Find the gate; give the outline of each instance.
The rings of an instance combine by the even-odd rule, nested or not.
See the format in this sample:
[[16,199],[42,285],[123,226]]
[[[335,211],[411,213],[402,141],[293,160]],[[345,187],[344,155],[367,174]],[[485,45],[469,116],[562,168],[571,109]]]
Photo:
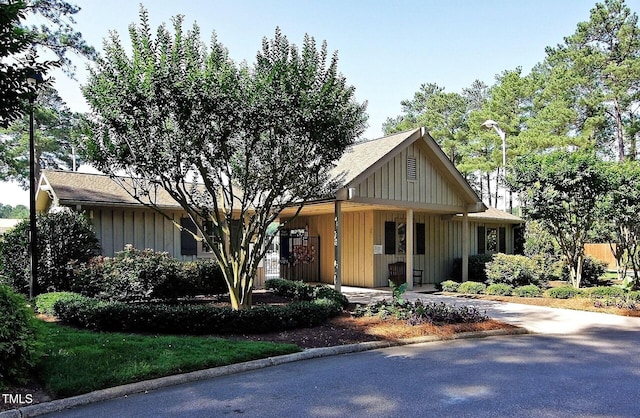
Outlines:
[[319,244],[320,238],[307,236],[305,232],[294,230],[290,231],[282,230],[280,238],[280,274],[282,278],[292,280],[300,280],[306,282],[320,282],[320,248]]

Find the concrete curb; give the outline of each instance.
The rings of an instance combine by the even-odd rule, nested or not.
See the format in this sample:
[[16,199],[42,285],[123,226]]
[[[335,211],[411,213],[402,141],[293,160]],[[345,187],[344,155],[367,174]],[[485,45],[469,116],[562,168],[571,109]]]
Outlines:
[[433,336],[418,337],[393,341],[375,341],[330,347],[309,349],[301,352],[240,363],[148,380],[95,391],[77,396],[26,406],[6,411],[0,413],[0,418],[20,418],[33,417],[76,407],[92,403],[108,400],[176,385],[192,382],[274,366],[286,363],[336,355],[352,353],[404,345],[451,340],[484,338],[496,336],[529,334],[525,328],[516,328],[464,333],[457,334],[449,339]]

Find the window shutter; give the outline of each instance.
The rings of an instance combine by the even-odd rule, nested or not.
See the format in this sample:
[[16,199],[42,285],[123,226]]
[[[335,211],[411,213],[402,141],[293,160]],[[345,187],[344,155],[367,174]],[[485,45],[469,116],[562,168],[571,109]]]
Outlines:
[[197,255],[197,242],[192,233],[197,233],[197,228],[194,222],[189,218],[181,218],[180,222],[183,229],[181,231],[181,254],[190,256]]
[[499,238],[498,236],[499,242],[499,252],[504,253],[506,253],[506,228],[504,227],[500,227],[499,230]]
[[385,244],[385,254],[395,254],[396,250],[396,226],[395,222],[385,222],[385,238],[384,236]]
[[477,231],[478,236],[477,239],[478,248],[477,251],[478,254],[484,254],[486,250],[485,240],[486,242],[485,227],[483,226],[478,226]]
[[416,254],[420,255],[425,254],[426,247],[426,243],[425,224],[423,223],[417,223],[415,231],[416,241]]

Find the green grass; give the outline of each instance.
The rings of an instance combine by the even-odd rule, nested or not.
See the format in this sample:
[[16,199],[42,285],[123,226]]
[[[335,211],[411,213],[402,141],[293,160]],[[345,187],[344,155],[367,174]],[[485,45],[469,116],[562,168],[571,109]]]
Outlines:
[[45,389],[55,398],[66,397],[114,386],[163,376],[230,364],[301,351],[299,347],[291,344],[281,344],[262,342],[233,341],[215,338],[182,336],[154,336],[118,333],[101,333],[75,329],[51,323],[42,323],[42,340],[45,346],[45,354],[38,367],[39,378]]

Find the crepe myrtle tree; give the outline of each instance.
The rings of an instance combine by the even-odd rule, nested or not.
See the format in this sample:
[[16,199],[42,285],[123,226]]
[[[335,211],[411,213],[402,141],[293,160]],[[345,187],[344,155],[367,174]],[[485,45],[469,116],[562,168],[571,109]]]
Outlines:
[[538,221],[554,237],[569,268],[571,285],[580,288],[583,264],[585,258],[584,247],[598,220],[599,208],[610,187],[607,171],[602,162],[593,152],[587,151],[568,152],[563,150],[544,154],[535,154],[519,158],[508,170],[507,183],[513,192],[518,192],[523,204],[525,218]]
[[[140,9],[140,25],[130,25],[132,51],[127,54],[115,32],[104,42],[104,55],[90,72],[84,94],[93,111],[92,134],[86,144],[90,158],[96,166],[116,179],[139,201],[161,211],[157,204],[158,189],[163,188],[187,213],[196,226],[195,239],[204,239],[224,272],[233,308],[238,310],[250,307],[253,278],[273,236],[265,232],[285,206],[297,206],[297,214],[306,200],[332,195],[341,179],[330,174],[334,163],[366,128],[366,105],[355,101],[353,88],[338,71],[337,52],[330,56],[324,41],[319,49],[314,39],[306,35],[300,50],[277,29],[272,39],[264,39],[254,64],[235,64],[214,34],[208,47],[201,41],[198,27],[184,31],[182,16],[174,17],[172,33],[162,24],[152,36],[146,9]],[[282,221],[279,230],[288,225]]]

